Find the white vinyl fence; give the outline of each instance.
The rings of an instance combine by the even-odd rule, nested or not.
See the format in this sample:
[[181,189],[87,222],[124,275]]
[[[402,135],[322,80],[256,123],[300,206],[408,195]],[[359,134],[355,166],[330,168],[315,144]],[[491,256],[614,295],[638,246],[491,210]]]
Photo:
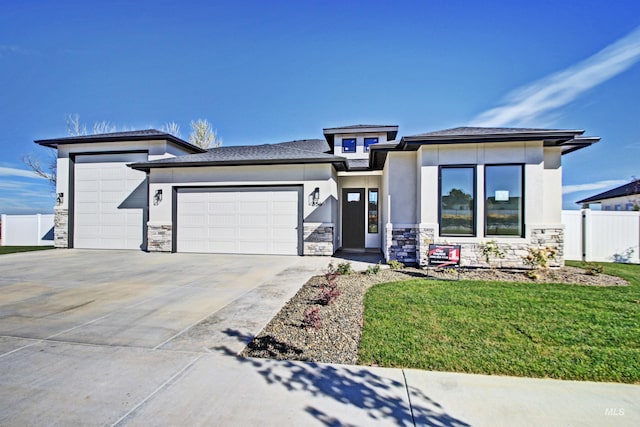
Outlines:
[[576,211],[562,211],[562,222],[565,227],[565,245],[564,254],[566,260],[575,260],[636,263],[640,263],[640,212],[616,211],[594,211],[587,209]]
[[54,215],[45,214],[25,215],[7,215],[3,214],[1,217],[2,222],[1,227],[1,241],[3,246],[46,246],[54,244]]

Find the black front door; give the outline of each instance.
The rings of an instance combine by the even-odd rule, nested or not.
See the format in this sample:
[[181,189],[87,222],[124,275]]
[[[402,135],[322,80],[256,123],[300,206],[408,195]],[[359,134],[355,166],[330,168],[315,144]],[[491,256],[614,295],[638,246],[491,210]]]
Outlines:
[[349,249],[361,249],[365,247],[365,190],[362,188],[344,188],[342,192],[342,247]]

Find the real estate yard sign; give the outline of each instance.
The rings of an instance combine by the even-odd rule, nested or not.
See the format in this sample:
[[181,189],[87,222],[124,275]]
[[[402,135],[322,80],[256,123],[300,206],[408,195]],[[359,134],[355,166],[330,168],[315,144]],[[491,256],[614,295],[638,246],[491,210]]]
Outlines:
[[446,245],[430,244],[429,246],[428,259],[429,266],[445,267],[450,266],[460,267],[460,257],[461,245]]

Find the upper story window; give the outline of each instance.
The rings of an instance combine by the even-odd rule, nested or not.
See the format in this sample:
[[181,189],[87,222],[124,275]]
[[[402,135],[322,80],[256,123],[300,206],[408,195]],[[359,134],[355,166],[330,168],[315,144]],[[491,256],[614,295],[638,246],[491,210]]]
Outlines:
[[487,165],[485,169],[485,236],[523,236],[524,225],[523,204],[523,165]]
[[378,138],[364,138],[364,147],[365,151],[369,151],[369,146],[374,144],[378,143]]
[[476,189],[475,166],[442,166],[440,169],[440,207],[439,211],[440,215],[440,235],[445,236],[475,236],[475,226],[476,216],[475,211]]
[[342,152],[356,152],[356,139],[354,138],[351,138],[347,139],[342,139]]

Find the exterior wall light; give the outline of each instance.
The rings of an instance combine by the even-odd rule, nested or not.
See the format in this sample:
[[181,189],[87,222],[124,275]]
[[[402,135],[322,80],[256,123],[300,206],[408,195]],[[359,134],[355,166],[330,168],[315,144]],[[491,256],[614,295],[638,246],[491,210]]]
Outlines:
[[56,206],[60,206],[63,204],[64,194],[65,193],[57,193],[56,196]]
[[308,202],[310,206],[317,206],[322,205],[319,203],[320,195],[320,191],[319,187],[315,187],[315,188],[308,198]]
[[155,206],[159,205],[163,198],[163,191],[162,189],[158,189],[155,193],[153,198],[153,202]]

